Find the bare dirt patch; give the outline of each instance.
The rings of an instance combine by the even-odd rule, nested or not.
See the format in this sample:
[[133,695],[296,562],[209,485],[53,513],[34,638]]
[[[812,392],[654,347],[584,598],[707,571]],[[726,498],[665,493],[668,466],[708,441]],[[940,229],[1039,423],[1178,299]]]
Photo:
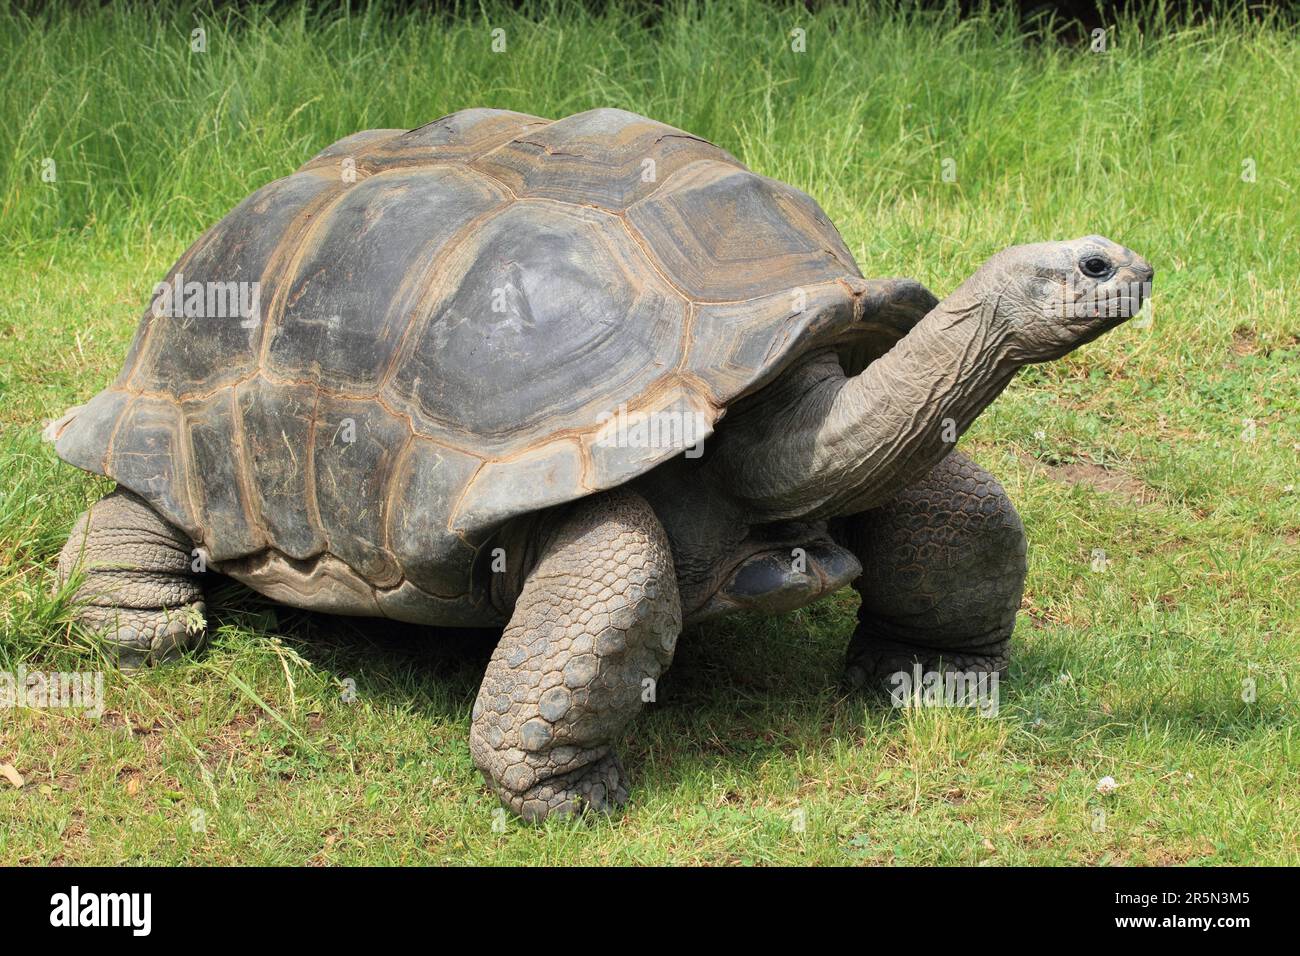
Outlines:
[[1079,462],[1055,465],[1048,464],[1030,455],[1021,454],[1021,459],[1035,470],[1043,473],[1052,480],[1065,484],[1088,487],[1102,493],[1114,495],[1135,504],[1150,504],[1158,499],[1157,492],[1136,477],[1119,469],[1114,469],[1088,462]]
[[1259,352],[1257,335],[1254,330],[1247,326],[1239,325],[1232,331],[1232,342],[1231,349],[1237,355],[1251,355]]
[[236,716],[214,731],[200,746],[205,758],[205,762],[210,768],[214,768],[246,750],[250,733],[260,726],[260,715],[250,715],[245,714]]

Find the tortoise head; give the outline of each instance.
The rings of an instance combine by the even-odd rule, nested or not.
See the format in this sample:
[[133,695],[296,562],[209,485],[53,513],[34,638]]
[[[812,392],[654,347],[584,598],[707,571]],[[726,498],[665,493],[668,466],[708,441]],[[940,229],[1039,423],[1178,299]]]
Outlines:
[[1038,363],[1058,358],[1136,315],[1149,292],[1154,270],[1140,255],[1103,237],[1094,235],[1072,240],[1014,246],[995,255],[959,290],[975,297],[980,309],[989,310],[995,327],[1005,333],[1009,356],[1018,363]]

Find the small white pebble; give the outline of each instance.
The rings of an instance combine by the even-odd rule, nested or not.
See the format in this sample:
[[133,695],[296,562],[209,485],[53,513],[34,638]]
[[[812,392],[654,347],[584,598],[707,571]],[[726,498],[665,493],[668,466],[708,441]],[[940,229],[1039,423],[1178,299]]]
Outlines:
[[1096,786],[1096,790],[1099,794],[1106,795],[1112,793],[1119,787],[1113,777],[1107,776],[1100,779]]

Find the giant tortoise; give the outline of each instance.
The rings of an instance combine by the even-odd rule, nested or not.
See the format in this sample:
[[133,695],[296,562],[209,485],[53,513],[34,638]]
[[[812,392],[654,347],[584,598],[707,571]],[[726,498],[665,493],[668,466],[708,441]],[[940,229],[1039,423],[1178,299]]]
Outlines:
[[618,109],[597,109],[554,121],[503,110],[467,109],[415,129],[357,132],[250,196],[196,242],[158,286],[116,382],[48,427],[59,457],[118,485],[79,519],[60,558],[61,575],[79,574],[80,619],[133,664],[195,646],[203,637],[203,571],[213,569],[289,606],[423,624],[502,629],[472,712],[471,756],[503,803],[530,820],[622,803],[627,781],[613,746],[670,662],[682,625],[736,611],[787,612],[853,583],[862,598],[847,671],[859,683],[912,666],[1003,670],[1027,566],[1023,525],[996,479],[953,448],[958,437],[1025,364],[1054,360],[1118,324],[1137,310],[1153,271],[1139,255],[1101,237],[1019,246],[998,253],[942,302],[911,279],[866,279],[817,202],[799,190],[752,172],[728,152],[685,132]]

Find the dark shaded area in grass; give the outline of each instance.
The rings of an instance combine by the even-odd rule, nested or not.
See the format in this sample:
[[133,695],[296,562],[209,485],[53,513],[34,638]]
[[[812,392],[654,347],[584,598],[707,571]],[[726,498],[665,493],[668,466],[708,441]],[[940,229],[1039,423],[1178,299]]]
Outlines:
[[[857,3],[843,0],[802,0],[770,4],[781,9],[802,9],[810,13],[837,7],[872,9],[913,10],[924,13],[982,16],[1002,10],[1014,11],[1028,27],[1038,26],[1038,21],[1054,17],[1059,24],[1075,23],[1086,28],[1106,25],[1118,17],[1132,17],[1142,24],[1170,23],[1185,24],[1234,13],[1257,19],[1275,16],[1293,19],[1297,13],[1296,5],[1285,0],[1244,0],[1234,3],[1217,0],[1051,0],[903,0]],[[468,0],[376,0],[368,3],[351,0],[317,0],[305,4],[300,0],[205,0],[195,1],[164,4],[178,17],[255,12],[276,17],[295,14],[304,7],[320,18],[369,12],[398,16],[445,14],[458,17],[494,9],[511,9],[536,17],[580,8],[601,16],[613,7],[637,11],[643,25],[653,26],[662,21],[665,12],[685,5],[679,0],[497,0],[486,5]],[[73,10],[118,9],[141,4],[110,0],[10,0],[9,7],[36,15],[57,8]]]

